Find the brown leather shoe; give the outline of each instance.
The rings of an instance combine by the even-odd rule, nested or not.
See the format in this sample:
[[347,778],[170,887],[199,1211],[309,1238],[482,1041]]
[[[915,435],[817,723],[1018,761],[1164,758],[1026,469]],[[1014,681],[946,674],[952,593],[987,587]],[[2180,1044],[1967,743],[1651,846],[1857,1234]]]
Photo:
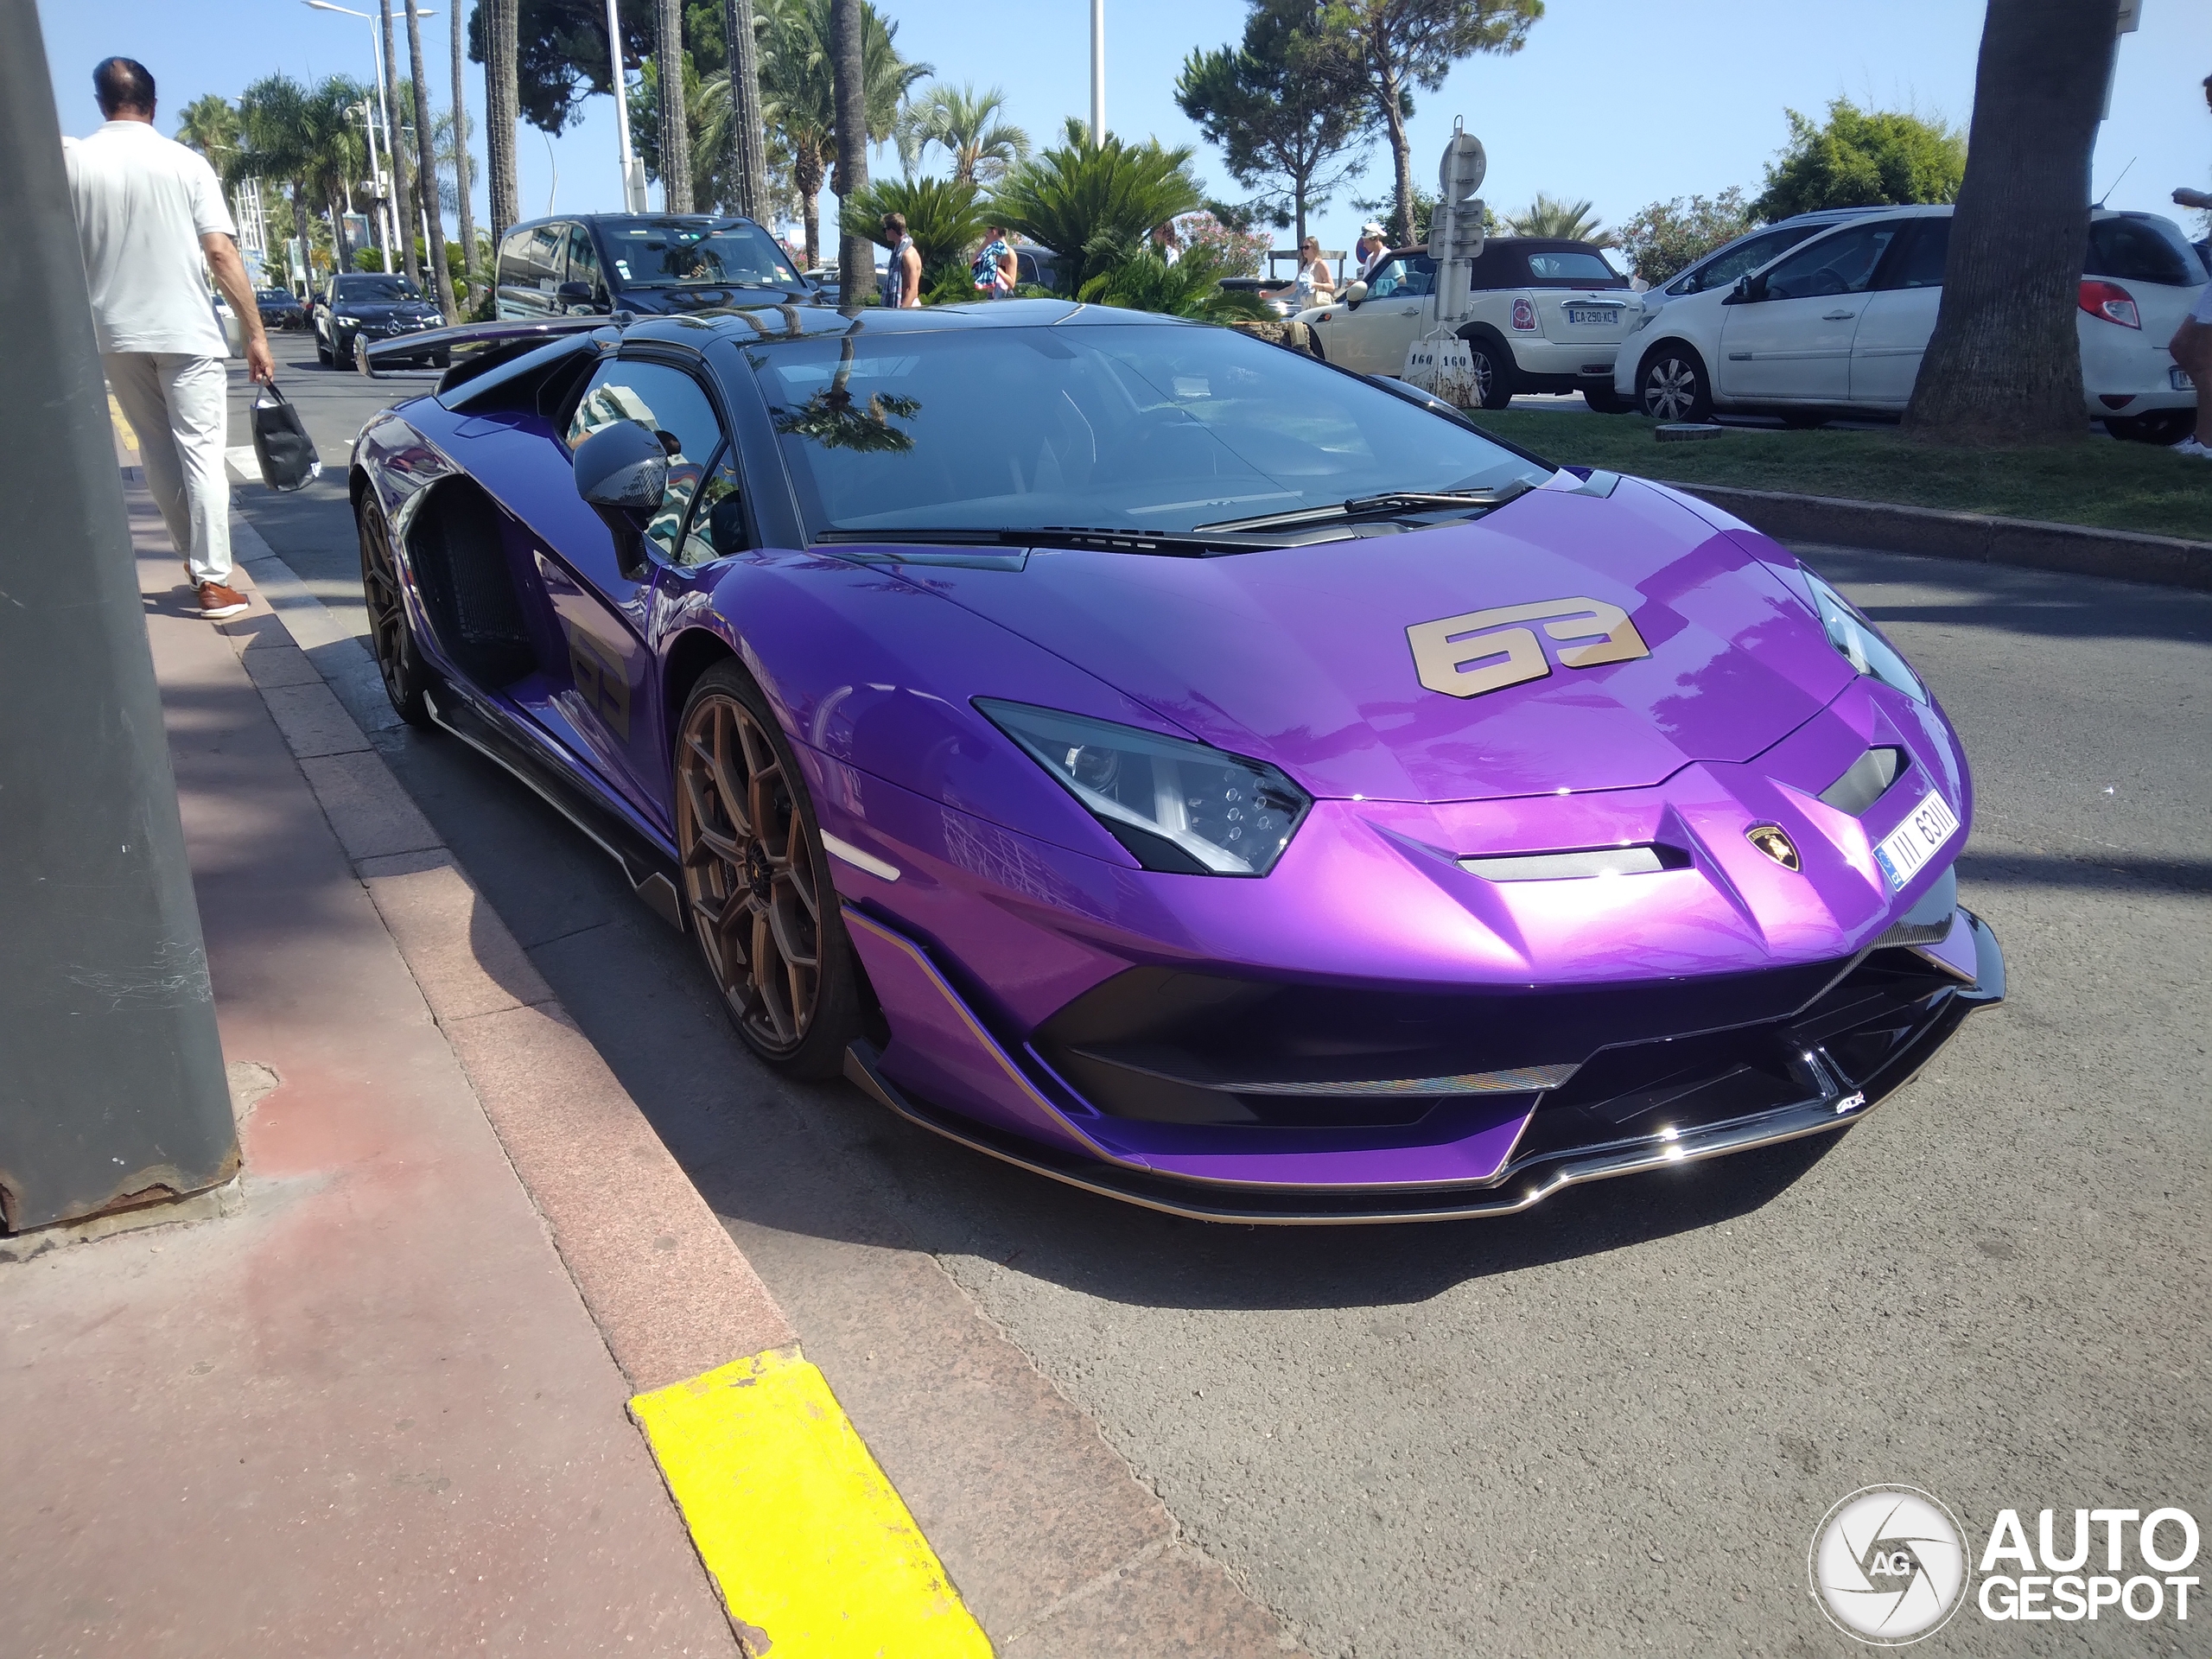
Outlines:
[[198,588],[198,600],[201,616],[208,620],[221,620],[241,613],[248,608],[249,601],[228,586],[210,581],[201,582]]

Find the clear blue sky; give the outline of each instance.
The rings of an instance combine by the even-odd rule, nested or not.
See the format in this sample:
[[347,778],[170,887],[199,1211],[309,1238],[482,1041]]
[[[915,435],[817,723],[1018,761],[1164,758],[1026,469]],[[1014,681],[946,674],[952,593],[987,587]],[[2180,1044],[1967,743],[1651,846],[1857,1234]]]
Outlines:
[[[1818,113],[1833,97],[1967,122],[1982,9],[1972,0],[1802,0],[1753,7],[1713,0],[1552,0],[1520,54],[1463,63],[1440,92],[1421,96],[1413,130],[1416,176],[1427,181],[1455,114],[1484,142],[1491,163],[1484,195],[1500,212],[1521,207],[1537,192],[1592,200],[1609,224],[1655,200],[1760,182],[1762,167],[1786,137],[1785,106]],[[207,90],[233,96],[257,76],[281,68],[301,79],[371,73],[369,25],[285,0],[38,0],[65,132],[83,134],[99,122],[87,79],[91,65],[110,52],[137,56],[156,73],[168,115]],[[2198,83],[2212,68],[2212,6],[2202,0],[2145,0],[2143,29],[2123,41],[2113,114],[2101,135],[2094,176],[2100,193],[2135,158],[2111,206],[2161,211],[2194,225],[2165,199],[2174,185],[2212,186],[2212,124]],[[1005,88],[1016,120],[1040,140],[1088,108],[1089,0],[876,0],[899,28],[898,45],[949,79]],[[1199,171],[1219,193],[1240,194],[1172,101],[1176,71],[1190,50],[1232,40],[1241,29],[1243,0],[1108,0],[1107,116],[1112,130],[1197,146]],[[588,99],[582,120],[553,141],[525,126],[517,146],[524,211],[606,209],[618,200],[611,99]],[[1388,194],[1388,152],[1377,149],[1364,181],[1321,213],[1317,227],[1328,246],[1347,247],[1357,229],[1351,197]],[[433,96],[448,96],[446,16],[424,27]],[[481,120],[481,73],[472,66],[468,99]],[[649,0],[620,0],[627,14]]]

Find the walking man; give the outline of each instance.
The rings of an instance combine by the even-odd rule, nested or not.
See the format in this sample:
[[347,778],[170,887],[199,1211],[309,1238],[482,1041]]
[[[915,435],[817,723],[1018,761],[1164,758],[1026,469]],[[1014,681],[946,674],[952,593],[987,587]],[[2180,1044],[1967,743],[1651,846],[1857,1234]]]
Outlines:
[[[2174,359],[2193,381],[2198,394],[2197,420],[2195,432],[2173,447],[2177,454],[2212,460],[2212,283],[2200,292],[2189,316],[2182,323],[2168,346]],[[2172,191],[2172,200],[2179,206],[2212,210],[2212,194],[2186,188]],[[2208,106],[2212,106],[2212,75],[2202,82]]]
[[226,470],[228,347],[205,284],[203,261],[238,320],[250,378],[259,383],[273,378],[273,362],[219,181],[203,157],[155,131],[156,86],[149,71],[132,59],[111,56],[93,70],[94,88],[105,123],[87,139],[65,141],[67,166],[98,340],[111,390],[138,440],[146,479],[177,551],[186,561],[201,614],[213,620],[244,611],[247,601],[232,588]]

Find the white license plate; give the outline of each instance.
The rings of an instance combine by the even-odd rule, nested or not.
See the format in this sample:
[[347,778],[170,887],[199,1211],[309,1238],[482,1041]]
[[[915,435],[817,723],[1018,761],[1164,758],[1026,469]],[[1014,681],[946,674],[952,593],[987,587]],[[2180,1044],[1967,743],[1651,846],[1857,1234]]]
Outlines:
[[1618,321],[1620,315],[1618,308],[1608,307],[1590,307],[1569,305],[1564,308],[1567,320],[1571,324],[1609,325]]
[[2194,383],[2188,372],[2177,365],[2170,368],[2170,385],[2176,390],[2194,390]]
[[1958,831],[1960,826],[1955,814],[1941,796],[1931,791],[1904,822],[1878,844],[1873,852],[1893,892],[1901,890]]

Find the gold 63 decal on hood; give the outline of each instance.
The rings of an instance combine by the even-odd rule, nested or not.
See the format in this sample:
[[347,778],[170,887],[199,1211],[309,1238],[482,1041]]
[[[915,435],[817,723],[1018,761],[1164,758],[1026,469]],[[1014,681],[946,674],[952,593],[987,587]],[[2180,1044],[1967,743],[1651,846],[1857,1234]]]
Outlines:
[[1553,671],[1545,648],[1534,628],[1510,625],[1541,621],[1560,667],[1584,668],[1647,657],[1650,652],[1625,611],[1615,605],[1585,596],[1485,609],[1408,626],[1407,632],[1420,682],[1427,689],[1457,697],[1470,697],[1548,676]]

